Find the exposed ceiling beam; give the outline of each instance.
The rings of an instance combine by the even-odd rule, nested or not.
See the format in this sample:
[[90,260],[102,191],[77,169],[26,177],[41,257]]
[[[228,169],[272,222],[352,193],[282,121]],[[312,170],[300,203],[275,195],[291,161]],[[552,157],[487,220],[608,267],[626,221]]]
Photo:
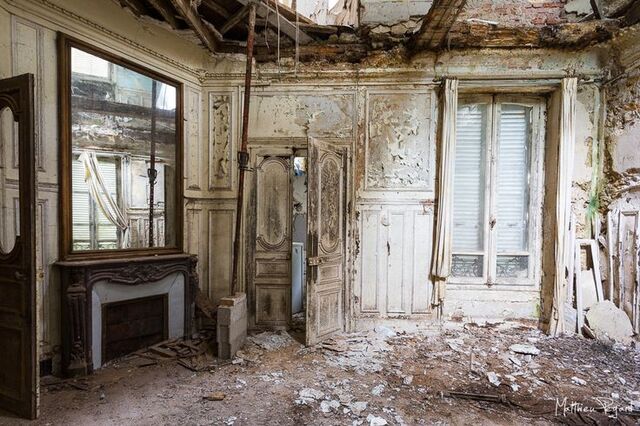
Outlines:
[[[276,10],[267,4],[261,1],[258,2],[257,15],[261,18],[266,19],[270,26],[275,29],[280,28],[280,32],[284,34],[293,40],[296,40],[296,33],[298,33],[297,37],[298,41],[301,45],[308,44],[314,40],[302,30],[297,31],[296,25],[280,14],[276,13]],[[243,5],[246,5],[255,0],[236,0]]]
[[125,7],[129,9],[137,17],[147,14],[147,10],[141,0],[119,0],[119,4],[124,8]]
[[602,19],[603,17],[602,9],[600,5],[600,1],[598,0],[590,0],[590,4],[593,12],[594,17],[597,19]]
[[462,10],[466,3],[466,0],[435,0],[424,19],[421,27],[414,40],[418,47],[433,49],[438,49],[444,46],[447,35],[456,21],[459,14]]
[[178,29],[179,27],[176,19],[175,12],[170,3],[166,0],[146,0],[162,17],[174,30]]
[[174,7],[188,25],[196,34],[207,48],[213,53],[215,53],[218,47],[219,42],[222,40],[222,36],[216,31],[212,24],[203,20],[199,15],[197,10],[191,6],[190,0],[170,0]]
[[220,16],[225,19],[229,19],[231,15],[228,11],[213,0],[203,0],[202,4],[201,2],[201,7],[205,7],[211,10]]
[[220,29],[220,34],[224,35],[224,34],[237,25],[249,14],[250,5],[245,5],[230,17],[228,19],[225,23]]
[[631,4],[624,17],[625,25],[630,26],[640,22],[640,1],[636,1]]

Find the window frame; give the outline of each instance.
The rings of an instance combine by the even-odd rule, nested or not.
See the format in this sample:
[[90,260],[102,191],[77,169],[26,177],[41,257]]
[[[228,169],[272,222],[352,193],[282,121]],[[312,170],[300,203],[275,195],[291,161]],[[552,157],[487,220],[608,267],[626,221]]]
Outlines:
[[[183,84],[127,59],[59,32],[57,39],[58,71],[58,120],[60,147],[59,154],[59,182],[60,186],[59,205],[59,218],[61,227],[60,242],[60,260],[81,260],[143,256],[183,253],[183,187],[182,183],[183,167]],[[163,83],[176,87],[176,102],[175,127],[176,131],[174,217],[175,244],[170,246],[156,247],[89,250],[73,250],[72,219],[72,174],[71,169],[73,160],[71,98],[71,48],[79,49]]]
[[[468,254],[483,256],[483,277],[463,277],[451,275],[448,282],[453,285],[457,284],[491,286],[531,286],[539,284],[541,273],[542,206],[543,196],[543,171],[546,119],[546,102],[544,98],[530,95],[502,94],[460,94],[458,101],[458,106],[470,104],[487,104],[487,113],[486,134],[489,138],[486,142],[485,165],[485,204],[483,235],[484,248],[482,253],[461,252],[451,251],[451,255]],[[490,222],[496,215],[497,193],[497,157],[499,118],[502,104],[520,105],[531,108],[531,145],[529,163],[530,176],[529,193],[529,217],[527,251],[529,257],[527,278],[510,277],[497,278],[497,227],[491,228]]]

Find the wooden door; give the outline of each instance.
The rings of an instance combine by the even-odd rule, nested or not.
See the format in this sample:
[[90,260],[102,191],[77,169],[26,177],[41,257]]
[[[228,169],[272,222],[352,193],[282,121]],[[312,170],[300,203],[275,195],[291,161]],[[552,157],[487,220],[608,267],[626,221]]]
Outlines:
[[[23,417],[34,419],[37,415],[37,379],[35,265],[35,175],[34,146],[33,75],[25,74],[17,77],[0,80],[0,110],[3,118],[0,124],[1,138],[3,145],[15,143],[17,163],[8,158],[4,159],[5,166],[2,172],[2,212],[2,243],[0,247],[0,407]],[[6,215],[7,210],[14,214]]]
[[253,282],[251,294],[253,301],[253,326],[259,328],[286,328],[291,320],[291,225],[292,219],[291,158],[292,152],[289,150],[275,153],[258,153],[255,157],[255,243],[253,257]]
[[306,338],[307,345],[313,345],[344,329],[344,292],[346,249],[345,238],[346,164],[347,158],[346,149],[313,139],[309,140],[308,185],[308,248]]

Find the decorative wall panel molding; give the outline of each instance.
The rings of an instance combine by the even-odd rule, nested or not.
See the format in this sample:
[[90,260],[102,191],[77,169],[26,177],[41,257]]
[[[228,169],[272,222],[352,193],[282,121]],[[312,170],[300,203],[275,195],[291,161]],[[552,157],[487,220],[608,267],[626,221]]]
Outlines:
[[233,111],[235,111],[235,99],[232,92],[221,93],[213,92],[209,92],[209,156],[210,160],[209,171],[209,191],[224,190],[231,191],[233,188],[234,165],[233,157],[235,145],[235,134],[233,115]]
[[298,86],[295,93],[284,88],[280,91],[264,91],[256,90],[252,92],[249,137],[254,138],[283,138],[311,136],[315,137],[346,138],[353,137],[355,125],[355,92],[342,92],[335,90],[328,91],[312,90],[300,93]]
[[379,191],[424,192],[433,190],[434,163],[432,159],[434,151],[434,94],[430,91],[367,91],[366,99],[365,178],[365,190]]
[[[36,167],[38,171],[44,171],[42,162],[43,158],[42,142],[41,137],[43,126],[42,104],[43,100],[42,92],[43,78],[43,31],[41,27],[29,21],[18,18],[12,15],[11,20],[11,53],[12,75],[18,75],[26,73],[32,73],[35,77],[35,85],[34,89],[35,99],[34,107],[35,125],[35,135],[34,139],[36,147],[35,153],[36,157]],[[17,170],[18,166],[17,134],[13,136],[13,168]]]
[[431,261],[433,216],[433,207],[421,204],[399,205],[368,204],[359,206],[360,251],[357,267],[356,287],[354,290],[358,299],[355,315],[373,315],[383,317],[388,317],[430,313],[430,304],[431,282],[429,276],[429,269]]
[[203,144],[201,140],[202,110],[202,100],[200,91],[189,86],[185,91],[185,118],[186,118],[184,147],[185,147],[185,160],[184,169],[186,173],[186,189],[198,191],[202,189],[203,163],[205,156],[203,150]]

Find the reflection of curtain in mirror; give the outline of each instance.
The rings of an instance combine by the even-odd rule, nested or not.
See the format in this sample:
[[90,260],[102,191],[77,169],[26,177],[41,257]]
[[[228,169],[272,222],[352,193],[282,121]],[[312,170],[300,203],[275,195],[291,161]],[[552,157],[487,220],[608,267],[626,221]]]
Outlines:
[[155,104],[156,108],[164,110],[176,110],[176,88],[172,86],[162,83],[158,83],[159,87]]
[[[127,220],[108,190],[100,171],[97,158],[94,152],[84,152],[78,156],[84,167],[85,174],[84,178],[91,196],[107,219],[114,225],[122,231],[126,233],[128,226]],[[128,238],[123,238],[123,248],[126,246]]]

